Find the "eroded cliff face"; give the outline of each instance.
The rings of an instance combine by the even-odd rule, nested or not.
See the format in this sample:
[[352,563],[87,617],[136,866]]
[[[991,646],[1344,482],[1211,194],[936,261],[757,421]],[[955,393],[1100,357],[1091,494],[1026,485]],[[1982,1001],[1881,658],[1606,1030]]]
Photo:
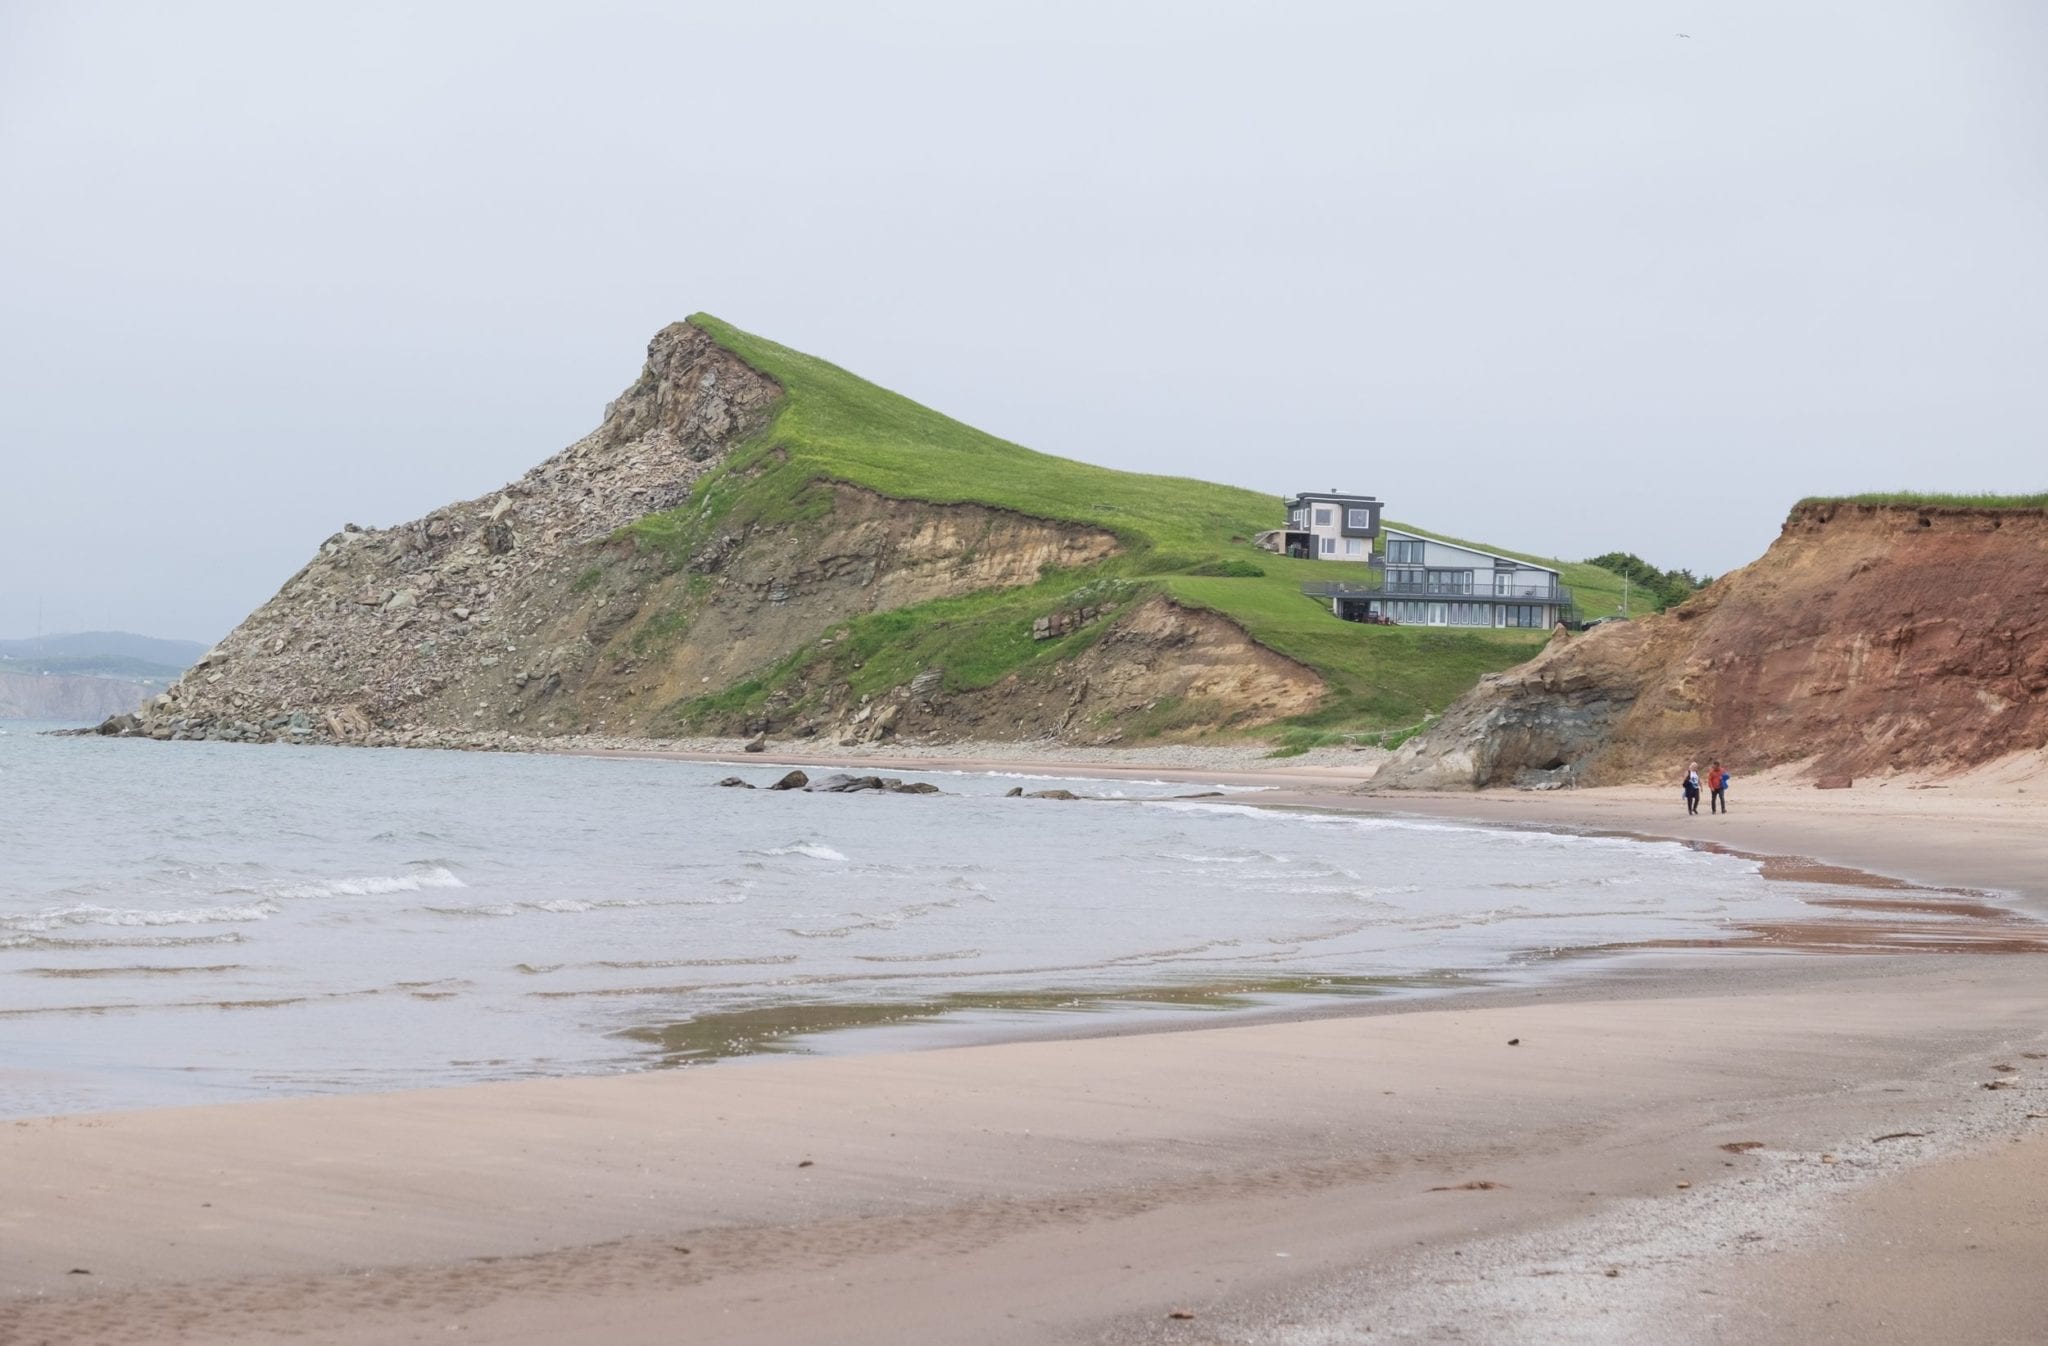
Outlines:
[[[658,333],[639,379],[611,404],[599,429],[500,490],[389,529],[346,528],[323,543],[314,559],[126,728],[160,738],[415,743],[489,742],[494,735],[674,734],[676,706],[762,673],[853,617],[925,601],[1034,583],[1047,568],[1080,568],[1109,558],[1120,544],[1109,532],[973,505],[939,505],[893,499],[841,482],[818,481],[782,522],[741,522],[694,540],[687,556],[621,538],[622,527],[688,500],[693,484],[770,423],[783,391],[688,323]],[[1254,722],[1303,709],[1321,693],[1316,675],[1256,646],[1232,623],[1164,605],[1118,615],[1115,630],[1046,679],[935,701],[927,675],[883,698],[894,710],[828,694],[794,731],[866,739],[902,731],[929,737],[1101,737],[1119,713],[1189,700],[1218,725]]]
[[1676,778],[1688,761],[1720,760],[1736,773],[1796,763],[1819,775],[1964,768],[2048,743],[2048,516],[2038,511],[1954,510],[1827,504],[1797,510],[1766,554],[1669,613],[1556,641],[1530,663],[1489,678],[1449,710],[1435,729],[1404,746],[1374,782],[1380,788],[1474,788],[1569,775],[1589,784]]
[[685,500],[694,481],[768,419],[781,390],[688,324],[675,324],[656,335],[639,379],[608,408],[600,428],[498,491],[390,529],[347,528],[324,541],[314,559],[143,713],[143,731],[157,737],[385,739],[403,732],[493,727],[526,715],[532,700],[561,697],[586,679],[595,652],[579,627],[584,601],[577,581],[619,527]]
[[[842,483],[819,483],[831,505],[816,522],[753,529],[721,538],[682,569],[648,584],[645,558],[628,559],[596,586],[586,626],[594,640],[592,670],[574,698],[585,723],[617,732],[656,734],[674,731],[664,714],[673,705],[744,678],[807,646],[849,618],[935,599],[1034,583],[1044,567],[1072,568],[1105,559],[1118,548],[1113,534],[973,505],[937,505],[893,499]],[[749,724],[716,726],[738,733]]]
[[[1070,657],[967,691],[947,691],[941,669],[929,669],[881,696],[858,696],[848,686],[798,681],[787,692],[803,709],[773,726],[839,743],[872,743],[898,736],[913,740],[1038,741],[1103,747],[1136,738],[1258,727],[1312,709],[1326,689],[1318,673],[1255,642],[1237,625],[1214,613],[1182,606],[1165,597],[1153,594],[1103,607],[1097,637]],[[731,731],[761,727],[758,723],[720,726]]]

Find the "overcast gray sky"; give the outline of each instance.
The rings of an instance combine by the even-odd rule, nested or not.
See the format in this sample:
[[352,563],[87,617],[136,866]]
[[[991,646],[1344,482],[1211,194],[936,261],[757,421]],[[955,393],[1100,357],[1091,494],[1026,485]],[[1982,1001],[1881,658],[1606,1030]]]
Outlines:
[[502,483],[589,429],[663,323],[703,308],[1033,447],[1119,467],[1204,476],[1276,492],[1333,486],[1382,495],[1399,519],[1569,558],[1616,548],[1714,573],[1754,558],[1798,495],[1847,489],[2048,489],[2048,7],[2031,0],[1530,0],[1318,3],[355,3],[2,1],[0,43],[0,635],[103,626],[211,640],[269,595],[344,521],[387,525]]

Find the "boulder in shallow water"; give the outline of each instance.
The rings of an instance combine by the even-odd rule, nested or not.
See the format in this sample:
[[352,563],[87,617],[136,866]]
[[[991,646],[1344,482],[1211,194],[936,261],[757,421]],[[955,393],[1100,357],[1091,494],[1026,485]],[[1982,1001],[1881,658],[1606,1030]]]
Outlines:
[[1083,797],[1064,789],[1049,789],[1025,794],[1024,798],[1063,800],[1077,800]]
[[116,714],[109,717],[98,725],[94,732],[104,736],[124,736],[136,734],[141,731],[140,721],[133,714]]
[[799,769],[791,771],[767,788],[778,791],[797,790],[805,788],[809,783],[809,778],[804,771]]
[[839,773],[826,778],[822,781],[807,787],[810,792],[841,793],[854,793],[885,790],[889,786],[881,777],[871,775],[855,776]]
[[751,789],[758,788],[743,779],[735,776],[729,776],[718,781],[717,785],[721,787]]
[[902,794],[935,794],[940,793],[938,787],[926,782],[903,782],[899,781],[888,787],[891,792]]
[[1004,797],[1007,798],[1015,798],[1022,797],[1024,792],[1021,786],[1014,786],[1006,791]]

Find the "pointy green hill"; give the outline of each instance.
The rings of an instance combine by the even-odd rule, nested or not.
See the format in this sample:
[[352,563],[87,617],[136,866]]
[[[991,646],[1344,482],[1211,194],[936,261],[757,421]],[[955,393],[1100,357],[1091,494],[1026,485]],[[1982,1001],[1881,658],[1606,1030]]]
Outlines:
[[[700,314],[689,320],[743,361],[779,381],[786,395],[771,424],[702,480],[684,506],[641,520],[628,531],[639,544],[681,560],[709,538],[738,526],[795,523],[830,509],[821,481],[843,481],[900,499],[984,505],[1106,529],[1123,541],[1122,553],[1098,565],[1045,576],[1031,588],[993,591],[856,618],[827,652],[805,651],[741,684],[676,708],[679,726],[743,709],[818,659],[832,659],[857,692],[888,690],[929,667],[940,667],[954,690],[986,686],[1013,672],[1070,656],[1099,630],[1041,643],[1030,639],[1030,620],[1070,598],[1162,592],[1182,603],[1223,613],[1263,644],[1317,669],[1331,689],[1322,706],[1295,729],[1371,732],[1406,727],[1441,709],[1485,673],[1519,663],[1542,645],[1545,633],[1368,626],[1336,621],[1323,604],[1300,594],[1305,580],[1357,578],[1357,563],[1296,560],[1260,552],[1244,540],[1281,522],[1281,501],[1271,494],[1191,479],[1119,471],[1036,452],[977,430],[824,362]],[[1591,616],[1619,611],[1621,580],[1594,566],[1546,562],[1560,568]]]

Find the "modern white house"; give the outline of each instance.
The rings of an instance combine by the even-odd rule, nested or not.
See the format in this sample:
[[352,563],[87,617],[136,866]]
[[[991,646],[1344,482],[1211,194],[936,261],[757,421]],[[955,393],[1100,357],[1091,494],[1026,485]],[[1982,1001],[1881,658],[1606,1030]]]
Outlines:
[[1376,497],[1331,492],[1303,493],[1285,501],[1289,520],[1286,528],[1266,530],[1256,537],[1256,544],[1271,551],[1307,559],[1343,560],[1366,563],[1373,559],[1375,539],[1379,536],[1382,504]]
[[[1329,581],[1304,584],[1303,593],[1329,599],[1334,615],[1347,620],[1446,627],[1549,628],[1569,617],[1573,601],[1557,570],[1411,531],[1388,527],[1379,530],[1383,542],[1382,569],[1357,581]],[[1317,553],[1332,559],[1349,559],[1326,551]]]

